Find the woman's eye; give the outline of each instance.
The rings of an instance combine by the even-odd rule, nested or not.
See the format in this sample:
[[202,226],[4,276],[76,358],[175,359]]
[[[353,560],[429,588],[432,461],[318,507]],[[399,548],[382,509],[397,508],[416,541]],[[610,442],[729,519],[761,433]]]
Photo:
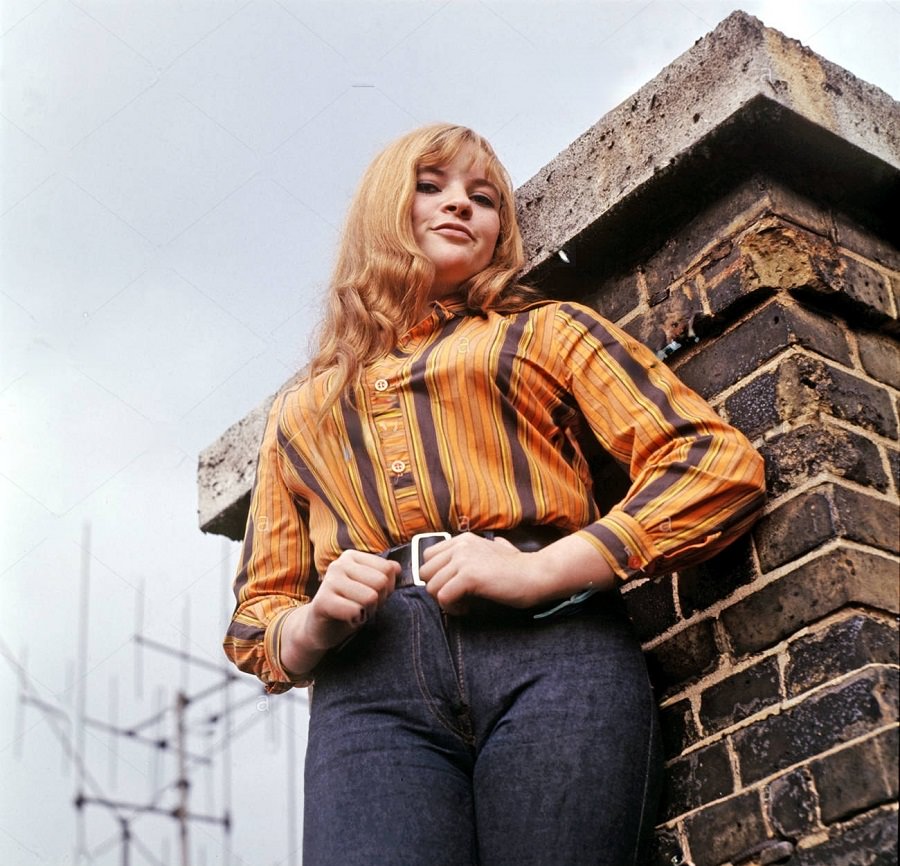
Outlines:
[[494,200],[490,196],[479,193],[471,195],[472,200],[483,206],[493,208],[496,206]]
[[429,181],[418,181],[416,187],[416,192],[427,193],[439,192],[437,185]]

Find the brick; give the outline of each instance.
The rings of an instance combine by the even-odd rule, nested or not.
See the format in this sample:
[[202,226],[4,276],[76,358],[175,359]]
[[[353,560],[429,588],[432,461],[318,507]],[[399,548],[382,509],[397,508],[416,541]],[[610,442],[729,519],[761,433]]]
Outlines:
[[649,847],[646,863],[650,866],[671,866],[684,863],[684,853],[676,829],[672,828],[658,827],[655,831]]
[[625,604],[639,640],[645,642],[663,633],[674,625],[678,618],[675,608],[672,578],[667,575],[662,577],[648,579],[631,586],[626,584],[622,593]]
[[850,250],[887,268],[900,270],[900,251],[895,244],[866,230],[857,222],[834,212],[834,232],[838,243],[841,247]]
[[892,320],[897,318],[890,282],[883,274],[863,262],[842,254],[835,259],[821,260],[819,264],[824,279],[801,286],[796,289],[801,295],[818,297],[857,315],[861,314],[870,321],[879,322]]
[[772,438],[759,449],[766,462],[766,478],[768,491],[774,495],[786,492],[806,479],[827,471],[869,487],[882,491],[887,490],[888,482],[879,450],[871,440],[850,431],[825,424],[809,424]]
[[895,552],[900,531],[900,517],[896,504],[838,485],[827,483],[799,495],[762,518],[754,527],[753,534],[761,569],[766,572],[802,555],[835,537],[842,537]]
[[720,655],[715,639],[713,621],[705,618],[668,638],[646,653],[651,680],[662,697],[673,692],[685,683],[694,679],[715,668],[719,661]]
[[791,346],[799,345],[845,364],[850,365],[850,354],[843,328],[831,320],[797,306],[789,306],[776,299],[750,315],[736,327],[704,346],[704,351],[694,356],[679,367],[679,375],[688,385],[708,399],[714,396],[754,372],[765,362]]
[[687,748],[698,740],[699,736],[689,699],[683,699],[661,708],[659,714],[662,740],[664,755],[668,759],[678,756]]
[[660,812],[661,820],[669,820],[729,794],[734,790],[733,775],[724,741],[719,741],[674,760],[667,767]]
[[657,353],[676,340],[685,345],[692,345],[695,340],[691,336],[695,323],[703,314],[702,304],[698,290],[690,283],[683,283],[677,287],[673,287],[665,297],[646,312],[638,316],[626,325],[626,331]]
[[[626,274],[618,277],[604,280],[599,289],[586,295],[585,302],[609,320],[617,322],[638,307],[641,300],[640,296],[638,276],[636,272],[631,271]],[[557,298],[566,296],[561,294],[556,294]]]
[[892,809],[882,809],[861,817],[851,826],[835,827],[831,838],[815,847],[799,848],[791,862],[791,866],[897,866],[898,828],[897,811]]
[[787,222],[766,225],[753,232],[746,233],[741,239],[741,244],[747,281],[765,287],[781,291],[827,287],[825,273],[837,267],[839,260],[837,249],[831,241],[820,235],[807,231]]
[[867,670],[827,691],[814,694],[801,703],[736,732],[732,737],[738,758],[742,783],[748,785],[782,769],[820,754],[849,739],[860,736],[897,719],[897,671],[880,668]]
[[703,610],[731,595],[736,589],[749,583],[758,576],[752,553],[752,547],[750,537],[746,535],[712,558],[698,565],[679,572],[677,582],[678,597],[683,615],[688,617],[699,611]]
[[888,280],[880,273],[862,262],[849,257],[842,257],[839,291],[864,312],[895,319],[897,314],[893,304]]
[[845,420],[889,438],[897,438],[897,425],[891,398],[885,388],[839,369],[821,359],[808,355],[793,355],[783,360],[775,371],[758,376],[727,399],[724,406],[728,420],[751,437],[755,438],[783,423],[824,414]]
[[[771,294],[771,290],[748,282],[743,269],[738,268],[726,273],[717,274],[718,267],[702,271],[705,283],[704,289],[709,309],[713,316],[720,318],[728,317],[734,318],[743,310],[760,301]],[[726,260],[726,264],[730,264],[734,259],[739,258],[739,251],[735,250]]]
[[753,533],[761,569],[766,572],[802,555],[834,537],[837,533],[833,518],[831,502],[824,487],[818,487],[797,496],[765,516],[754,526]]
[[900,512],[896,503],[873,497],[852,489],[834,484],[832,496],[840,534],[845,537],[861,543],[878,547],[890,552],[897,552],[900,545]]
[[724,413],[729,423],[741,430],[749,439],[754,440],[785,421],[781,413],[782,407],[778,398],[778,374],[773,372],[766,372],[751,380],[724,401]]
[[898,664],[898,636],[896,628],[865,613],[857,613],[814,634],[805,636],[790,643],[788,650],[788,661],[785,667],[785,686],[788,697],[794,697],[840,676],[871,664]]
[[862,604],[897,613],[897,564],[879,555],[860,550],[838,547],[810,561],[722,611],[720,620],[736,654],[741,655],[761,650],[773,645],[803,627],[847,605]]
[[766,827],[758,791],[752,791],[739,794],[719,803],[714,804],[685,819],[685,828],[691,853],[696,866],[716,866],[747,850],[756,846],[771,836]]
[[781,697],[779,672],[777,659],[772,656],[707,688],[701,696],[699,716],[704,733],[714,733],[734,724],[767,707],[779,702]]
[[798,838],[808,834],[818,823],[818,795],[809,769],[804,767],[787,773],[775,779],[767,785],[764,800],[767,806],[770,821],[774,829],[780,834],[788,838]]
[[797,415],[801,409],[813,409],[853,423],[889,438],[896,438],[897,428],[890,396],[883,387],[842,370],[820,359],[807,355],[794,355],[779,367],[779,397],[785,417],[792,408]]
[[822,821],[829,824],[897,798],[898,792],[898,768],[897,729],[892,729],[811,762],[810,769],[820,796]]
[[897,340],[885,335],[861,331],[856,332],[858,350],[863,368],[874,378],[897,389],[900,389],[900,347]]

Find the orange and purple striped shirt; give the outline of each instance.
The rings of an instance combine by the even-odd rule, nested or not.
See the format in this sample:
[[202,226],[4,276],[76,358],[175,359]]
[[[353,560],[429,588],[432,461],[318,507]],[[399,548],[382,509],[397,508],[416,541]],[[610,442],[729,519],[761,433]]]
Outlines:
[[[330,373],[293,386],[276,397],[264,433],[235,589],[237,605],[225,642],[226,653],[241,669],[257,675],[273,693],[297,685],[278,662],[282,619],[296,606],[307,602],[318,575],[345,549],[381,552],[425,531],[506,529],[519,525],[550,524],[581,535],[601,552],[620,579],[672,571],[715,554],[748,528],[762,507],[764,496],[763,461],[741,433],[725,423],[704,400],[681,383],[647,348],[584,305],[545,301],[514,314],[474,313],[458,302],[442,301],[385,356],[369,365],[351,400],[338,401],[322,423],[316,416]],[[632,483],[624,499],[603,515],[594,500],[588,457],[599,445],[628,470]]]

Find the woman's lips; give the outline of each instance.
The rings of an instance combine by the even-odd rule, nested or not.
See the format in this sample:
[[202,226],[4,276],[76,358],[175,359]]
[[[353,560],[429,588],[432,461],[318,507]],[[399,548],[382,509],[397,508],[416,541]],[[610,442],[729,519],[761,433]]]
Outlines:
[[474,238],[470,230],[464,225],[453,223],[445,223],[434,227],[433,231],[443,233],[449,236],[459,236],[474,240]]

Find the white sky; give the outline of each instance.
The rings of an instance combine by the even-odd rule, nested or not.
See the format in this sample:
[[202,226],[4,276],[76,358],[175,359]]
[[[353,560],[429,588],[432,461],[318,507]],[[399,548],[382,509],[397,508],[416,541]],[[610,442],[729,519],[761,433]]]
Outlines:
[[[219,664],[237,545],[199,533],[196,520],[197,453],[284,381],[303,360],[347,200],[368,160],[384,142],[424,122],[447,119],[473,126],[491,139],[518,185],[731,12],[731,3],[699,0],[254,0],[0,0],[0,501],[2,508],[0,643],[0,864],[21,864],[89,862],[120,863],[119,822],[104,807],[86,806],[80,837],[72,803],[77,775],[65,755],[67,742],[81,751],[96,797],[175,806],[173,756],[89,728],[83,742],[72,723],[82,681],[88,715],[123,726],[149,719],[182,688],[193,694],[217,682],[217,673],[134,643],[134,631],[210,664]],[[191,824],[192,863],[298,863],[299,817],[289,814],[305,737],[305,693],[260,704],[252,680],[233,686],[232,735],[210,717],[222,709],[222,691],[188,707],[189,748],[212,759],[192,769],[191,809],[218,816],[229,804],[235,821],[230,855],[217,826]],[[780,0],[741,7],[897,98],[900,93],[900,2],[893,0]],[[144,816],[132,822],[131,863],[179,863],[176,827],[170,818]],[[89,567],[87,665],[77,670],[82,559]],[[141,732],[174,737],[172,713]],[[52,709],[25,702],[16,664],[26,667],[29,694]]]

